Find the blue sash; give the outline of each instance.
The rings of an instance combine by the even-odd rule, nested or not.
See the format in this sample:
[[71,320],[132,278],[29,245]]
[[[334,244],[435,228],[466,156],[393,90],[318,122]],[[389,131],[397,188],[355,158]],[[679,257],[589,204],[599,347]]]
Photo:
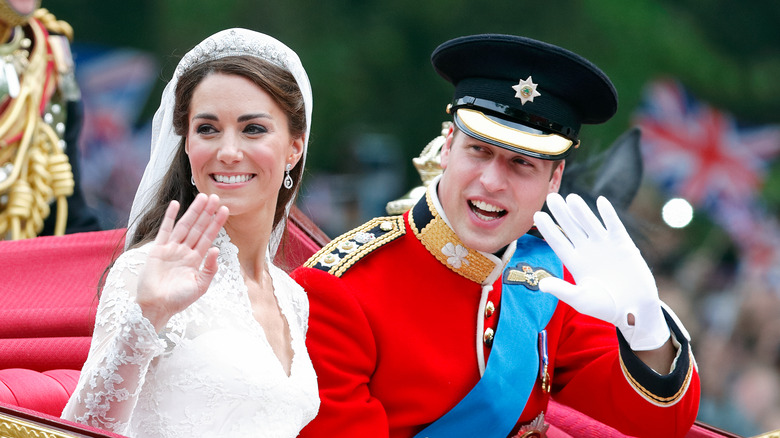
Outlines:
[[[516,252],[504,271],[499,321],[486,369],[482,377],[467,395],[447,413],[418,434],[415,438],[425,438],[463,436],[496,437],[505,438],[512,430],[521,415],[537,379],[540,359],[537,344],[539,334],[546,326],[555,311],[557,300],[554,296],[542,292],[536,287],[534,274],[548,273],[562,279],[562,265],[559,259],[544,241],[531,235],[524,235],[517,242]],[[518,274],[529,273],[522,281],[517,281]]]

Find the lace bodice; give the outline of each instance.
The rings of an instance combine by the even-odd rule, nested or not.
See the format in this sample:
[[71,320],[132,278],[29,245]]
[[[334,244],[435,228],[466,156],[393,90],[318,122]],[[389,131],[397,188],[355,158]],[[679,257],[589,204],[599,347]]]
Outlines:
[[290,328],[294,356],[289,377],[270,346],[261,327],[254,318],[237,257],[238,250],[223,229],[214,243],[219,249],[219,269],[207,292],[191,306],[173,317],[158,336],[134,299],[139,270],[148,256],[149,245],[128,251],[119,257],[108,275],[97,311],[96,324],[88,359],[84,366],[76,389],[61,417],[133,437],[258,436],[293,437],[316,415],[319,405],[316,377],[305,346],[308,315],[308,302],[304,291],[282,270],[269,263],[277,301]]

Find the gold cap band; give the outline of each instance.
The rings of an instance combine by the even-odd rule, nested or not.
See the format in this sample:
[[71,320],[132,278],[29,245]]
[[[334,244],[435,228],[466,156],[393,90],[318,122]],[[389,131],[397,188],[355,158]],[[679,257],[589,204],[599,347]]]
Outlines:
[[[476,134],[475,137],[495,145],[524,154],[546,159],[553,159],[564,158],[573,144],[571,140],[556,134],[546,134],[532,128],[526,130],[515,128],[499,122],[495,119],[488,116],[479,111],[460,107],[456,112],[456,121],[466,130],[469,135]],[[521,125],[512,123],[517,126]]]

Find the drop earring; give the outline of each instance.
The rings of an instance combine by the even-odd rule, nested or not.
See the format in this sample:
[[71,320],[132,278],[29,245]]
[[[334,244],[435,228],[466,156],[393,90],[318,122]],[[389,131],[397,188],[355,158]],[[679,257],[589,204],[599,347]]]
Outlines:
[[293,185],[293,181],[290,175],[290,171],[292,168],[292,166],[289,162],[286,166],[285,173],[285,177],[283,183],[284,187],[287,189],[291,189]]

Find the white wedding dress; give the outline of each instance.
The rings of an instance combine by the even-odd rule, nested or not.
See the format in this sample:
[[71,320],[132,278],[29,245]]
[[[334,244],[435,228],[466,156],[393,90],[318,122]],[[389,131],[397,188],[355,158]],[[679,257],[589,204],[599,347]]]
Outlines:
[[308,315],[308,300],[302,288],[280,269],[269,262],[277,301],[290,329],[294,356],[289,377],[268,342],[261,326],[254,318],[238,261],[238,250],[223,230],[214,242],[219,248],[219,269],[207,292],[186,310],[174,316],[159,335],[142,313],[134,298],[139,271],[148,256],[149,245],[128,251],[119,257],[109,273],[98,307],[94,337],[76,389],[61,417],[133,437],[294,437],[317,414],[319,403],[316,376],[305,346]]

